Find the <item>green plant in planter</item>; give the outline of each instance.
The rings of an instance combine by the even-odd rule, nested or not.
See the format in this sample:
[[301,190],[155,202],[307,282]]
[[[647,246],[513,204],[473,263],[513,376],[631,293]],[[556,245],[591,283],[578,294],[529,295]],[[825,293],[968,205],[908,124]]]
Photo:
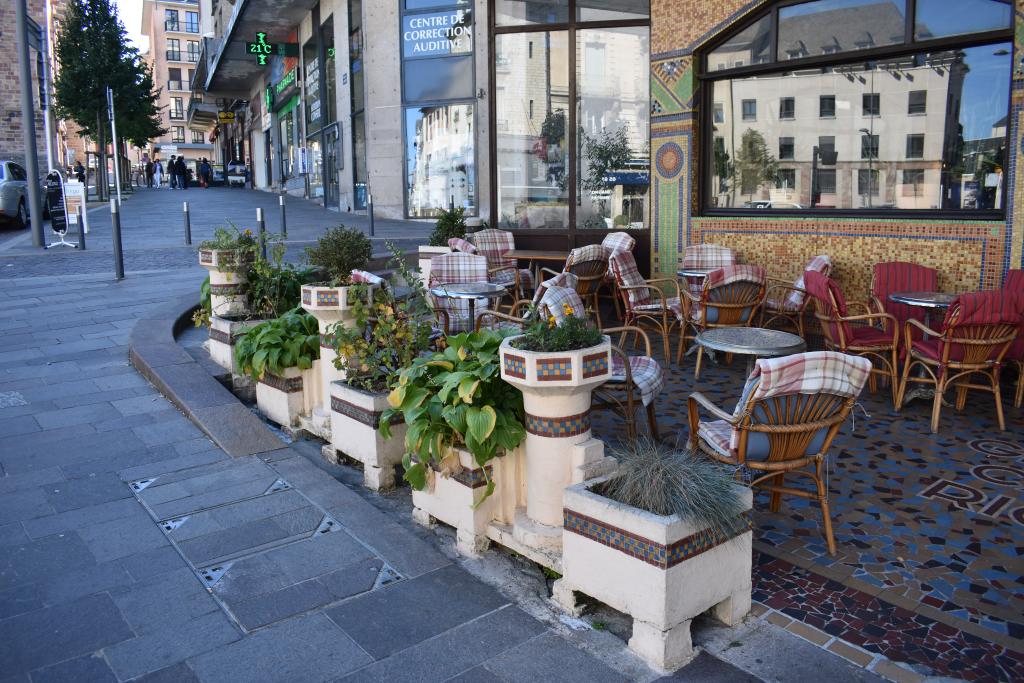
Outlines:
[[327,284],[331,286],[345,286],[349,284],[352,270],[364,269],[372,256],[372,243],[368,237],[360,231],[342,225],[328,229],[315,246],[306,248],[306,258],[308,263],[322,270],[328,279]]
[[212,301],[211,297],[212,293],[209,276],[207,276],[201,285],[200,290],[200,305],[193,314],[192,319],[195,327],[207,326],[211,323],[212,309]]
[[249,329],[237,341],[234,352],[236,363],[242,372],[257,380],[263,378],[267,372],[281,376],[287,368],[296,367],[302,370],[311,368],[313,361],[319,359],[319,336],[316,318],[297,307],[272,320],[260,323]]
[[457,207],[452,209],[443,209],[439,211],[436,225],[429,238],[429,246],[447,246],[449,238],[465,238],[466,230],[465,211],[463,207]]
[[646,437],[609,446],[608,452],[619,462],[618,474],[594,488],[595,492],[618,502],[659,515],[677,515],[699,526],[729,532],[736,524],[745,507],[740,496],[740,489],[731,471],[722,465],[689,450],[676,449]]
[[587,319],[576,315],[572,308],[563,304],[565,316],[560,324],[553,316],[543,317],[536,308],[531,309],[527,315],[527,320],[533,320],[525,329],[523,334],[511,342],[512,346],[518,349],[539,352],[559,352],[583,349],[601,344],[604,340],[603,333]]
[[405,442],[407,452],[403,462],[406,480],[419,491],[425,487],[428,467],[434,466],[447,472],[453,459],[457,460],[455,448],[464,447],[482,469],[487,480],[487,487],[482,500],[494,491],[494,483],[487,473],[486,466],[497,454],[500,449],[509,450],[519,445],[525,437],[522,393],[501,379],[499,347],[506,333],[483,330],[447,337],[447,348],[428,357],[418,357],[398,375],[397,382],[388,398],[391,407],[382,413],[379,430],[384,438],[390,438],[390,419],[400,412],[407,426]]
[[212,239],[201,242],[199,246],[199,250],[213,250],[235,252],[234,267],[229,267],[225,264],[220,266],[220,270],[240,272],[248,267],[249,262],[255,259],[258,251],[258,241],[250,229],[239,230],[234,224],[229,222],[229,227],[216,228]]
[[282,262],[287,247],[282,243],[277,241],[270,249],[270,260],[258,259],[252,263],[247,275],[249,304],[251,315],[255,318],[275,318],[299,305],[301,297],[301,286],[313,281],[316,275],[314,269],[309,267],[299,267]]

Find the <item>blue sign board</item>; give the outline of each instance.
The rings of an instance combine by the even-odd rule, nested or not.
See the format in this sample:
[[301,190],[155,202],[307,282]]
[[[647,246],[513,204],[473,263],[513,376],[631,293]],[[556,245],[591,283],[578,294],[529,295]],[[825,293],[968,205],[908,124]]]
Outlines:
[[402,23],[403,55],[405,59],[423,57],[471,54],[473,46],[473,29],[470,10],[455,9],[454,10],[404,15]]

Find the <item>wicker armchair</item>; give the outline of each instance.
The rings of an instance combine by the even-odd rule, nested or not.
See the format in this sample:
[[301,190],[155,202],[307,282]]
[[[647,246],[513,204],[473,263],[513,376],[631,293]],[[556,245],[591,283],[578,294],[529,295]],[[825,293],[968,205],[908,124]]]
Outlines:
[[[572,274],[576,279],[574,286],[584,303],[591,307],[598,327],[602,327],[598,295],[602,285],[609,271],[608,257],[603,247],[595,244],[573,249],[568,256],[562,272]],[[541,272],[553,276],[561,274],[549,268],[541,268]]]
[[[619,231],[610,233],[603,238],[601,245],[608,260],[616,251],[623,250],[632,252],[636,244],[636,239],[626,232]],[[604,279],[603,286],[599,291],[604,293],[600,296],[612,299],[617,318],[621,320],[623,315],[620,300],[620,296],[617,291],[614,276],[609,268]]]
[[655,405],[655,400],[665,386],[665,378],[661,365],[652,356],[651,344],[648,335],[641,328],[624,326],[604,329],[605,334],[634,334],[643,341],[644,355],[631,356],[615,344],[612,348],[612,372],[609,380],[593,391],[592,410],[610,410],[624,419],[626,426],[626,438],[633,439],[638,436],[636,413],[641,404],[645,409],[649,434],[653,439],[659,439],[659,433]]
[[[1022,329],[1007,353],[1006,359],[1016,365],[1018,373],[1014,403],[1015,408],[1020,408],[1024,402],[1024,329]],[[1003,285],[1003,291],[1018,292],[1024,292],[1024,269],[1012,269],[1008,272]]]
[[[434,256],[431,260],[431,265],[429,286],[434,287],[439,285],[489,281],[487,262],[483,256],[459,252],[452,252]],[[474,329],[475,321],[470,319],[468,300],[439,298],[431,296],[434,312],[440,319],[445,335]],[[475,310],[477,315],[488,307]]]
[[[905,329],[904,323],[912,319],[925,323],[925,313],[921,308],[902,303],[890,301],[889,295],[900,292],[919,292],[936,291],[938,287],[938,272],[934,269],[908,262],[882,262],[874,265],[871,289],[871,304],[875,312],[887,313],[895,318],[900,328]],[[913,339],[919,341],[922,337],[922,333],[916,327],[912,327]]]
[[[714,244],[707,243],[705,244],[693,244],[686,247],[684,252],[683,267],[687,269],[712,270],[736,264],[735,252],[729,248]],[[703,278],[695,277],[687,277],[687,288],[694,296],[698,296],[703,288]]]
[[[830,555],[835,555],[836,549],[830,515],[825,470],[828,451],[841,425],[848,415],[870,374],[872,364],[866,358],[825,351],[757,361],[733,413],[721,409],[699,392],[691,394],[688,405],[691,449],[702,451],[715,460],[737,467],[738,476],[750,478],[749,485],[771,492],[770,511],[779,513],[782,494],[817,500],[822,511],[823,531]],[[786,486],[786,478],[791,475],[808,476],[814,481],[814,491]],[[709,411],[717,420],[705,423],[699,419],[699,408]]]
[[[805,288],[804,275],[802,274],[792,283],[774,278],[768,279],[765,303],[761,310],[760,327],[769,327],[776,322],[784,322],[792,326],[800,337],[805,337],[804,320],[810,301]],[[828,255],[819,255],[812,258],[805,267],[803,271],[815,271],[827,276],[831,274],[832,265]]]
[[[670,362],[670,343],[669,339],[673,329],[677,327],[680,337],[679,344],[683,345],[683,315],[680,288],[678,282],[672,278],[644,279],[641,275],[631,252],[619,249],[610,258],[610,266],[623,307],[624,326],[634,328],[652,328],[658,331],[662,336],[664,358],[666,362]],[[623,332],[620,341],[624,342],[630,332]],[[667,296],[666,289],[676,295]],[[657,293],[656,297],[652,296],[652,292]]]
[[[896,406],[900,408],[909,382],[935,385],[931,425],[932,433],[938,432],[943,395],[948,388],[957,389],[956,410],[964,409],[968,389],[991,392],[994,396],[999,429],[1005,430],[1000,388],[1000,374],[1004,357],[1016,338],[1024,318],[1024,291],[1006,291],[994,290],[959,295],[948,310],[940,331],[936,331],[913,319],[907,320],[904,339],[911,340],[911,328],[917,328],[922,334],[922,339],[910,342],[900,382]],[[910,371],[915,365],[923,370],[922,376],[911,376]],[[977,374],[987,379],[986,385],[970,381]]]
[[[683,296],[687,303],[684,330],[693,330],[690,336],[684,333],[676,355],[679,363],[685,350],[686,339],[694,339],[702,331],[713,328],[749,326],[756,317],[765,297],[765,269],[759,266],[747,265],[731,265],[710,272],[704,279],[700,295],[694,295],[690,290],[683,290]],[[703,347],[698,347],[694,377],[699,378],[704,351]]]

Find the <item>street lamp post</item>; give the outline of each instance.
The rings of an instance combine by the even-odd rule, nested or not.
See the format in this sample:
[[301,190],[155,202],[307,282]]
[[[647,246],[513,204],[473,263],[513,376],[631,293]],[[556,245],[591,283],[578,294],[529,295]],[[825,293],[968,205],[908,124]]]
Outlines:
[[866,128],[862,128],[858,131],[868,137],[868,163],[869,169],[867,195],[867,204],[868,208],[872,208],[873,178],[873,162],[876,150],[873,149],[871,145],[873,138],[873,132]]

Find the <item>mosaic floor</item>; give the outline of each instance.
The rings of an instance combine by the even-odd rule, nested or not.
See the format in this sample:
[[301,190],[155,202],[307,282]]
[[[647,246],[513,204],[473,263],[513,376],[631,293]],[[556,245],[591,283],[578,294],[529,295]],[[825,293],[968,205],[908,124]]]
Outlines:
[[[912,665],[920,672],[977,680],[1024,680],[1024,482],[1024,412],[1004,399],[1007,431],[998,431],[991,396],[972,394],[963,413],[944,407],[939,435],[929,432],[930,403],[916,400],[897,414],[892,409],[887,387],[872,395],[865,390],[854,418],[845,425],[830,452],[829,487],[838,552],[834,558],[827,554],[817,505],[798,498],[785,499],[780,514],[769,513],[764,493],[755,502],[755,546],[759,551],[755,574],[755,600],[877,654]],[[706,365],[699,382],[694,382],[692,356],[674,368],[656,409],[663,438],[684,443],[688,437],[686,398],[697,389],[731,412],[742,387],[744,362],[739,358],[731,365]],[[621,433],[621,423],[613,415],[595,415],[595,433],[608,441]]]

